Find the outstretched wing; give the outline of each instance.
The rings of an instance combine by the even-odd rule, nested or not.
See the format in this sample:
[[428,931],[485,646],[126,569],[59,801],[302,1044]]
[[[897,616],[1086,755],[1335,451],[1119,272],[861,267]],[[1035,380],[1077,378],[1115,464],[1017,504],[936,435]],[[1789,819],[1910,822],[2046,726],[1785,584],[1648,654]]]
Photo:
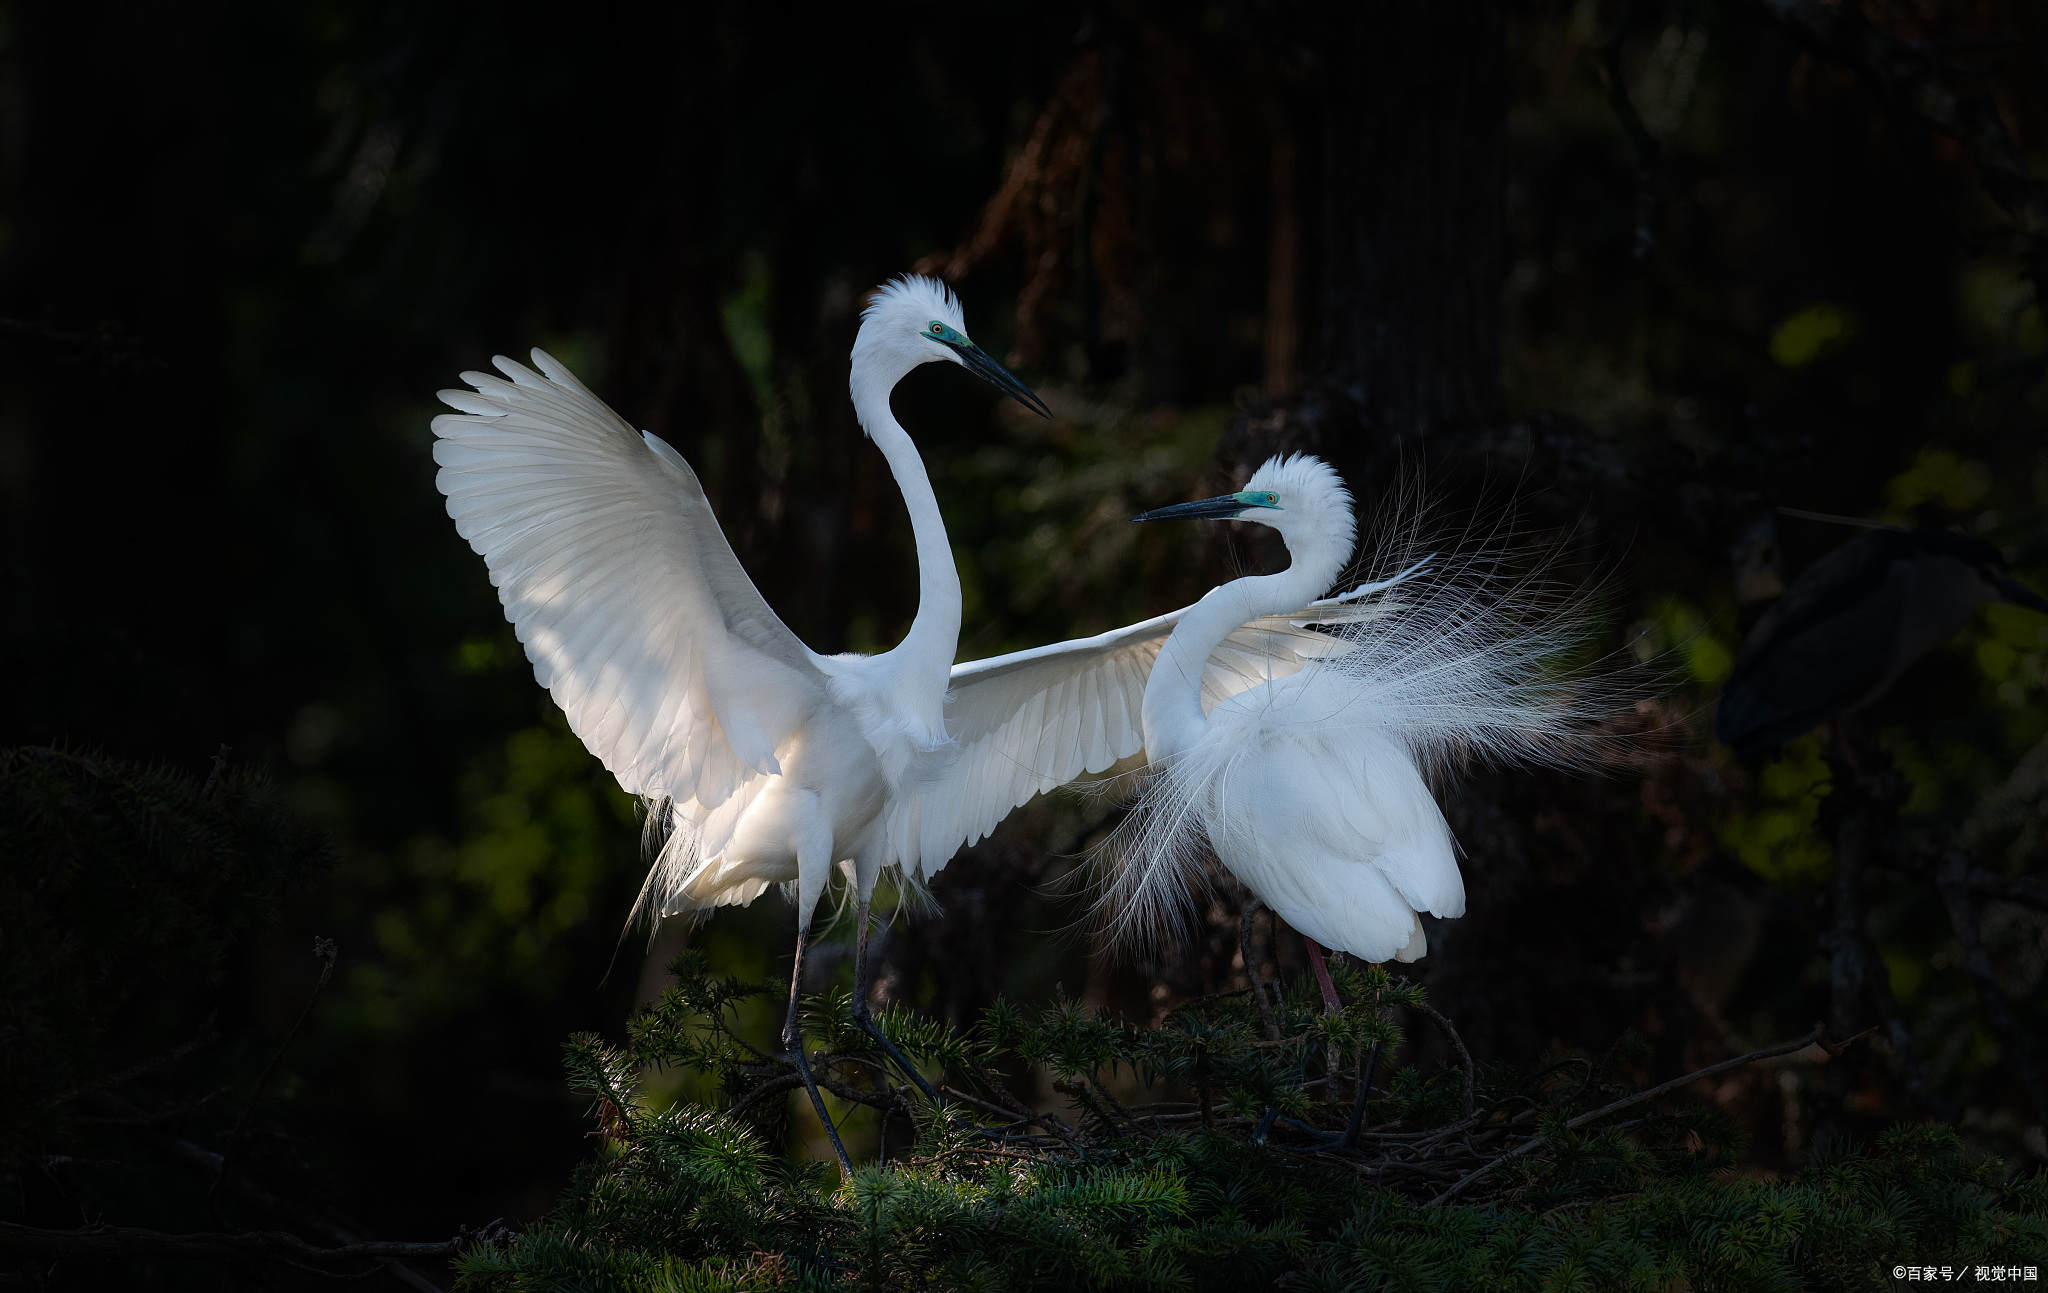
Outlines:
[[700,818],[725,802],[749,779],[780,771],[774,752],[822,695],[824,678],[812,654],[769,609],[735,558],[688,463],[662,440],[636,432],[550,356],[535,349],[536,372],[500,356],[493,363],[505,378],[472,372],[462,376],[475,390],[442,391],[439,398],[459,412],[435,417],[437,483],[460,533],[481,555],[539,682],[550,691],[576,733],[629,793],[674,800]]
[[[1093,637],[955,665],[947,700],[946,725],[953,746],[928,779],[908,788],[892,805],[889,826],[889,858],[919,876],[937,873],[961,846],[984,837],[1010,812],[1034,796],[1088,773],[1100,772],[1143,749],[1141,702],[1151,667],[1186,608]],[[1304,624],[1353,622],[1385,611],[1385,607],[1341,606],[1342,597],[1294,613],[1255,620],[1228,636],[1209,657],[1203,680],[1204,709],[1261,683],[1296,672],[1308,661],[1344,653],[1354,647]]]

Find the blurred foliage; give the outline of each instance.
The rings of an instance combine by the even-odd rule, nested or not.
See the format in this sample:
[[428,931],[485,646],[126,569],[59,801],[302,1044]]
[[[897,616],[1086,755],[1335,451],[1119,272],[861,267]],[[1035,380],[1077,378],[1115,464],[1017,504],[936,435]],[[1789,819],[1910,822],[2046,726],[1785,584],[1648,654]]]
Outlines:
[[234,944],[277,922],[287,896],[320,880],[333,863],[330,841],[286,809],[266,775],[233,770],[202,783],[164,767],[134,767],[98,754],[47,748],[0,749],[0,984],[0,1167],[10,1200],[22,1198],[22,1178],[42,1156],[68,1148],[82,1103],[216,1039],[219,994]]
[[404,841],[389,858],[354,853],[340,878],[343,897],[377,904],[368,920],[380,956],[350,970],[340,1026],[373,1033],[429,1028],[475,1007],[489,992],[510,990],[537,999],[553,994],[568,970],[566,947],[588,923],[612,926],[620,897],[618,860],[638,835],[638,805],[593,761],[554,710],[543,724],[512,733],[501,750],[480,758],[458,782],[464,834],[455,842],[430,833]]
[[[333,966],[334,946],[322,939],[307,962],[302,942],[290,958],[268,955],[288,900],[327,879],[336,860],[330,838],[291,810],[268,776],[218,764],[205,778],[163,766],[138,766],[91,751],[19,747],[0,751],[0,1223],[68,1229],[111,1214],[127,1225],[179,1232],[329,1222],[318,1155],[288,1126],[303,1091],[304,1070],[278,1062],[293,1020]],[[110,1256],[55,1262],[0,1241],[0,1283],[44,1288],[218,1288],[226,1267]],[[270,1208],[252,1208],[243,1193],[254,1172]]]

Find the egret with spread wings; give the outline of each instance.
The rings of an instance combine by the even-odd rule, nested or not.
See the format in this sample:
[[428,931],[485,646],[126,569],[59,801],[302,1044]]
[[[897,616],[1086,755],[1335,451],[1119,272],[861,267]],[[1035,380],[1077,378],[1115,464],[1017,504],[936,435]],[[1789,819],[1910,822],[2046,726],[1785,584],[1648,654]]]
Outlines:
[[[967,338],[958,300],[939,283],[913,276],[879,289],[864,312],[852,354],[850,391],[861,425],[888,461],[910,514],[921,578],[918,612],[896,647],[872,656],[814,653],[771,611],[733,554],[688,463],[663,440],[634,430],[555,360],[535,350],[532,369],[499,357],[499,375],[465,373],[472,389],[441,393],[455,412],[435,418],[437,479],[459,531],[482,556],[535,672],[583,741],[628,792],[646,798],[670,828],[647,878],[641,904],[666,916],[751,901],[777,883],[793,888],[799,928],[785,1041],[845,1166],[804,1055],[795,1006],[813,912],[835,868],[842,868],[856,896],[855,1018],[933,1099],[932,1090],[871,1022],[865,988],[869,901],[882,870],[893,866],[920,883],[1030,797],[1137,752],[1144,678],[1177,616],[1164,616],[1116,633],[955,667],[962,593],[936,497],[917,449],[890,409],[890,392],[916,366],[955,361],[1044,414],[1039,399]],[[1219,699],[1341,646],[1280,617],[1219,635],[1207,686]]]

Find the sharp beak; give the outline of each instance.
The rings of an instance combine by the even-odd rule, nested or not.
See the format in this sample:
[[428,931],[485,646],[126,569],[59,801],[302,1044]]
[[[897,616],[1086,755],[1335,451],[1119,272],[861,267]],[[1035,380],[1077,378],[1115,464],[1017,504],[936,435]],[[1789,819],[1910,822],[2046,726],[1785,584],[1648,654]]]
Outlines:
[[2048,615],[2048,601],[2016,578],[2008,575],[1997,579],[1994,585],[2003,601],[2030,609]]
[[1048,419],[1052,417],[1050,411],[1033,391],[999,363],[975,346],[970,344],[954,347],[969,370]]
[[1143,513],[1131,519],[1140,522],[1191,520],[1220,520],[1235,519],[1251,509],[1235,495],[1225,495],[1161,508]]

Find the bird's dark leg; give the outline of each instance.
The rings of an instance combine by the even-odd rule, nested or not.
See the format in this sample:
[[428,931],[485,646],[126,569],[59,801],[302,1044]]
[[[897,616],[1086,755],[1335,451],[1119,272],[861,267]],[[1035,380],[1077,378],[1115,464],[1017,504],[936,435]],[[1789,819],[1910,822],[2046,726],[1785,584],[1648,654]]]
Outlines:
[[1375,1040],[1370,1045],[1365,1061],[1360,1072],[1352,1110],[1348,1120],[1342,1143],[1348,1148],[1356,1148],[1357,1140],[1360,1133],[1379,1051],[1379,1043]]
[[829,1138],[845,1177],[852,1176],[853,1167],[817,1086],[804,1051],[804,1043],[798,1020],[800,991],[803,977],[803,967],[809,940],[809,923],[806,915],[800,917],[788,1010],[783,1037],[789,1055],[800,1074],[815,1110]]
[[940,1102],[937,1093],[916,1068],[886,1036],[873,1021],[868,998],[870,986],[867,964],[867,955],[870,921],[870,901],[862,897],[856,901],[857,932],[855,950],[852,1016],[857,1025],[874,1040],[905,1075],[936,1107]]
[[1362,1125],[1380,1046],[1376,1039],[1371,1044],[1359,1074],[1352,1110],[1350,1114],[1342,1143],[1346,1148],[1355,1148]]
[[[1318,983],[1327,1014],[1337,1014],[1343,1009],[1328,970],[1322,950],[1314,939],[1303,936],[1311,966]],[[1336,1044],[1332,1042],[1324,1046],[1326,1073],[1325,1100],[1332,1101],[1338,1099],[1338,1078],[1339,1058]]]
[[1311,966],[1318,983],[1327,1014],[1340,1013],[1342,1006],[1327,967],[1322,949],[1314,940],[1303,936]]

